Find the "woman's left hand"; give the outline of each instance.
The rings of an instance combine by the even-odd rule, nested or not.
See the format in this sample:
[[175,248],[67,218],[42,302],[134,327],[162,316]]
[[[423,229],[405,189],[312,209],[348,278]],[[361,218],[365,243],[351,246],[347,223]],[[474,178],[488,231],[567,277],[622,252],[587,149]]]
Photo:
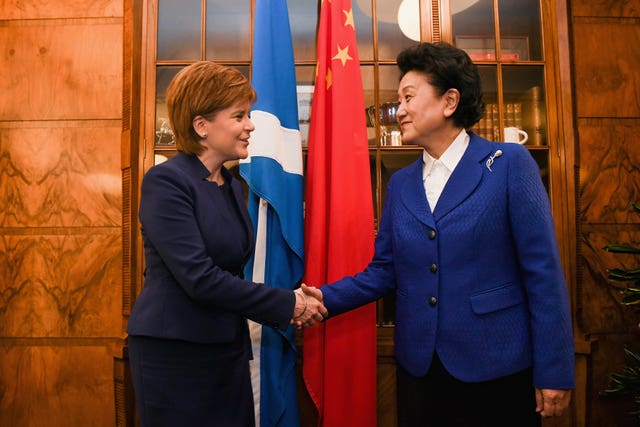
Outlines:
[[539,412],[542,417],[546,417],[561,416],[569,405],[571,394],[571,390],[538,389],[535,390],[536,400],[536,411]]

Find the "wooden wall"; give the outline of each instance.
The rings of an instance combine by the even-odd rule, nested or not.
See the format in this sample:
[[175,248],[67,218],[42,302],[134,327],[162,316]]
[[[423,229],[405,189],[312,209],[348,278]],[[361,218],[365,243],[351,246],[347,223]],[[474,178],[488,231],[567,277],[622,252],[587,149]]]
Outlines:
[[619,304],[620,296],[606,278],[606,269],[620,267],[637,267],[640,263],[638,257],[610,254],[602,250],[606,244],[620,242],[640,244],[640,218],[631,212],[629,202],[640,201],[640,66],[640,1],[588,0],[570,1],[572,21],[572,61],[574,69],[575,95],[575,120],[577,129],[579,174],[579,216],[577,220],[579,253],[578,268],[577,323],[594,343],[590,361],[587,415],[587,426],[618,426],[635,425],[633,418],[625,413],[634,407],[630,399],[603,399],[598,394],[607,386],[609,373],[620,370],[627,361],[623,352],[623,345],[629,343],[640,351],[640,331],[637,326],[640,318],[633,309]]
[[123,339],[121,219],[122,213],[121,165],[122,39],[122,0],[3,0],[0,4],[0,237],[0,426],[115,426],[113,362]]

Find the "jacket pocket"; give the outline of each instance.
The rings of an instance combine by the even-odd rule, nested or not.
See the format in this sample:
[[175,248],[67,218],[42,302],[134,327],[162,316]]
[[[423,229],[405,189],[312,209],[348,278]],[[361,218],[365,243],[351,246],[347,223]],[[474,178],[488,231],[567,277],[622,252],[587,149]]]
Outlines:
[[485,314],[500,310],[520,304],[524,302],[525,296],[521,287],[513,284],[509,284],[472,294],[470,300],[473,311],[477,314]]

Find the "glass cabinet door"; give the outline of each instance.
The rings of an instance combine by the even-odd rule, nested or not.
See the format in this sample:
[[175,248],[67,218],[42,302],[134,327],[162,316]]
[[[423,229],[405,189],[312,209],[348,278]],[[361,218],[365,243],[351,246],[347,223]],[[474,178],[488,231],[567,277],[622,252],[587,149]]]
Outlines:
[[538,164],[545,186],[549,192],[549,148],[545,80],[546,75],[540,0],[450,0],[451,38],[453,44],[467,52],[473,61],[479,65],[486,108],[485,116],[470,130],[489,140],[525,144]]
[[511,58],[516,61],[543,61],[541,14],[539,1],[533,0],[498,0],[498,5],[497,9],[499,18],[500,44],[500,50],[503,61]]
[[206,4],[205,39],[205,59],[220,61],[250,61],[251,38],[251,22],[246,18],[250,16],[251,0],[207,0]]
[[188,0],[181,2],[177,2],[169,0],[158,0],[157,33],[157,60],[161,61],[182,60],[200,60],[201,20],[201,4],[200,0]]
[[522,142],[531,146],[542,146],[546,144],[546,114],[544,90],[544,61],[542,45],[542,33],[539,0],[518,0],[514,1],[494,0],[451,0],[451,36],[454,44],[468,53],[472,60],[480,66],[483,77],[483,87],[487,108],[485,117],[472,129],[485,138],[497,141]]

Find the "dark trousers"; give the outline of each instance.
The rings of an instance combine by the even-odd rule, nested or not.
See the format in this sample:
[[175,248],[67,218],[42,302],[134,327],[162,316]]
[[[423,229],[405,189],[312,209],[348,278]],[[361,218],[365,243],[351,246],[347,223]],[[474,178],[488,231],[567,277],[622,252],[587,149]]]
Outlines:
[[178,426],[201,427],[251,427],[255,425],[253,398],[249,368],[248,357],[241,343],[202,344],[137,336],[129,336],[128,340],[130,365],[141,427],[174,427]]
[[399,427],[536,427],[541,426],[541,417],[535,410],[536,405],[531,368],[515,374],[493,380],[476,383],[466,383],[458,380],[448,373],[438,357],[434,354],[434,359],[428,373],[423,377],[414,377],[398,365],[397,372],[398,422]]

